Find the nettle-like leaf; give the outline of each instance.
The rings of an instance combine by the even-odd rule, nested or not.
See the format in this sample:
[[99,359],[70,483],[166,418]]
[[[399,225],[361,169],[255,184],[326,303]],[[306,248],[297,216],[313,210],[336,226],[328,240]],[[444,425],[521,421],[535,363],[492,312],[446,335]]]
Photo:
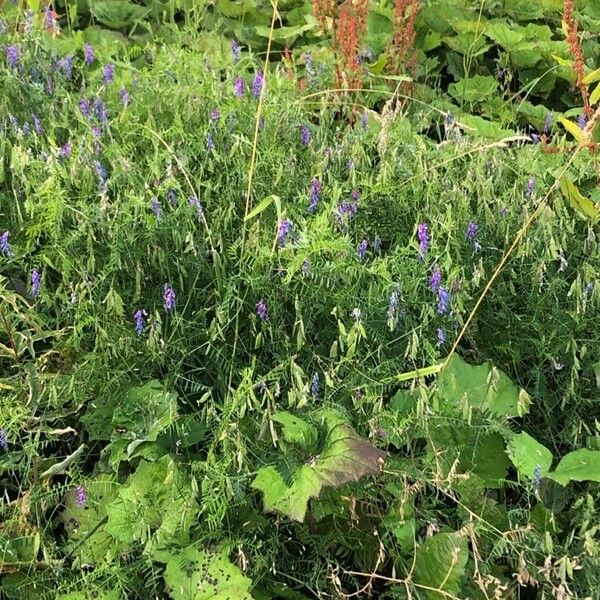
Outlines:
[[164,576],[169,596],[175,600],[252,600],[249,590],[252,583],[250,579],[243,575],[242,571],[229,561],[227,549],[223,549],[217,552],[202,551],[190,546],[176,553],[170,553],[164,557],[166,564]]
[[465,569],[469,554],[467,540],[457,533],[442,532],[433,536],[417,547],[414,566],[414,583],[440,590],[446,594],[430,590],[423,590],[424,596],[429,600],[439,600],[449,595],[456,596],[460,591],[460,584],[465,573]]
[[440,374],[438,380],[438,393],[444,408],[452,412],[459,408],[463,409],[473,407],[498,417],[516,417],[527,413],[531,400],[527,393],[521,389],[504,373],[492,365],[489,361],[477,366],[468,364],[455,353],[447,367]]
[[64,501],[65,509],[60,516],[60,520],[63,524],[68,536],[69,542],[67,549],[74,548],[73,554],[77,565],[94,565],[110,560],[121,552],[131,540],[123,540],[117,541],[106,531],[104,522],[107,514],[106,506],[116,497],[120,486],[110,475],[102,474],[86,483],[85,487],[87,499],[83,506],[78,506],[74,490],[69,491]]
[[545,476],[551,468],[553,457],[552,452],[524,431],[512,437],[507,448],[507,453],[511,461],[521,476],[532,480],[535,468],[539,466],[541,470],[541,475]]
[[178,466],[171,456],[165,456],[155,463],[141,461],[135,473],[131,476],[126,485],[121,487],[117,496],[106,508],[108,519],[105,529],[117,540],[126,541],[155,542],[158,546],[167,542],[176,542],[184,543],[189,540],[189,530],[197,511],[197,503],[193,497],[190,479]]
[[122,397],[115,396],[109,402],[93,403],[83,419],[91,439],[129,440],[128,451],[132,451],[143,441],[155,441],[160,433],[167,429],[177,418],[177,397],[175,393],[166,391],[160,382],[153,380],[141,386],[134,387],[125,392]]
[[[338,487],[350,481],[356,481],[365,476],[379,473],[382,467],[385,453],[360,438],[347,421],[337,412],[324,408],[315,415],[324,431],[324,438],[320,452],[316,455],[310,457],[293,471],[288,482],[276,467],[271,465],[261,468],[252,484],[253,488],[262,491],[264,495],[264,507],[266,511],[277,511],[298,521],[304,521],[309,499],[318,497],[323,487]],[[287,438],[303,439],[305,434],[287,432]],[[307,432],[306,422],[297,431]],[[286,417],[286,427],[290,428],[290,421]]]
[[569,453],[562,458],[554,471],[547,476],[565,487],[571,481],[589,481],[600,482],[600,451],[596,450],[580,449]]

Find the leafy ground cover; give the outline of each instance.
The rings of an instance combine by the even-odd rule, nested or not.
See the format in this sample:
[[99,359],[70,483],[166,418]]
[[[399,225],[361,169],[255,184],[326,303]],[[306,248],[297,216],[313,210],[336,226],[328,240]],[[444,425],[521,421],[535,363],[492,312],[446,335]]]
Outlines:
[[[264,56],[225,41],[207,53],[207,33],[166,24],[143,44],[113,31],[92,45],[81,31],[58,36],[53,14],[32,15],[7,6],[9,20],[1,25],[0,258],[0,482],[0,594],[7,598],[105,599],[312,598],[593,598],[600,578],[599,519],[600,260],[594,118],[575,124],[583,109],[579,90],[567,84],[539,94],[534,119],[518,117],[520,105],[498,84],[482,97],[491,75],[458,76],[458,83],[429,87],[420,75],[387,75],[372,64],[361,67],[364,92],[333,93],[334,59],[315,60],[315,79],[304,63],[286,60],[265,69]],[[499,24],[482,19],[487,33],[471,42],[520,45]],[[586,76],[594,84],[595,47],[591,43]],[[418,28],[444,6],[431,2]],[[503,270],[496,271],[514,240],[519,242]],[[513,20],[517,8],[484,16]],[[446,65],[460,63],[453,51],[439,54]],[[478,300],[494,273],[499,274],[480,304]]]

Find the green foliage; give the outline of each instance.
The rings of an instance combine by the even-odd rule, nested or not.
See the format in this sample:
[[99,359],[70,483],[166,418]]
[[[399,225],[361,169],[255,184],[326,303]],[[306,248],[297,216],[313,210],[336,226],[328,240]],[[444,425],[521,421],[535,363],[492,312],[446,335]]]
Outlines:
[[[385,598],[513,598],[535,583],[540,597],[586,598],[593,594],[600,576],[599,462],[600,268],[594,154],[572,151],[573,134],[563,120],[552,127],[551,151],[527,142],[525,124],[541,129],[551,107],[573,126],[580,107],[554,2],[469,3],[425,1],[417,25],[417,59],[412,77],[390,72],[386,52],[392,25],[391,3],[372,3],[365,41],[376,54],[360,66],[367,91],[354,94],[331,92],[336,60],[305,2],[282,2],[271,59],[287,44],[293,45],[289,79],[278,63],[268,71],[261,116],[250,89],[263,61],[272,4],[232,0],[215,2],[69,3],[57,6],[63,33],[52,37],[38,14],[29,33],[20,6],[4,4],[8,28],[0,27],[0,217],[0,355],[0,517],[1,595],[9,600],[69,598],[308,598],[362,595]],[[532,214],[537,216],[481,303],[480,294]],[[591,84],[598,52],[582,32]],[[235,35],[244,47],[235,62],[223,32]],[[582,6],[580,15],[594,32],[597,13]],[[468,318],[469,328],[448,361],[449,350]],[[14,44],[20,45],[18,69],[7,63]],[[84,63],[83,43],[92,43],[96,60]],[[311,51],[315,77],[305,82],[307,56]],[[177,297],[172,307],[164,299],[170,285]]]
[[273,420],[282,424],[284,439],[305,449],[314,451],[289,474],[289,481],[280,473],[275,465],[260,468],[252,487],[263,492],[265,510],[275,510],[298,521],[303,521],[309,500],[318,497],[324,486],[336,487],[352,481],[357,481],[365,476],[379,473],[383,467],[385,453],[361,439],[343,417],[334,411],[323,409],[314,414],[313,418],[323,430],[322,434],[323,440],[321,447],[316,446],[317,432],[314,426],[285,412],[274,415]]

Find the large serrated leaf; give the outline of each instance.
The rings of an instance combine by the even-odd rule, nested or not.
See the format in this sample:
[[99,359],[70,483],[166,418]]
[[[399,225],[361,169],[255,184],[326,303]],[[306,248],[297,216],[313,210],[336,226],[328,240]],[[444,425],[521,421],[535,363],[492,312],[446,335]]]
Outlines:
[[468,364],[454,353],[448,365],[441,373],[438,379],[438,392],[444,406],[451,411],[466,405],[478,408],[495,416],[502,417],[516,417],[527,413],[530,402],[529,396],[522,390],[504,373],[488,362],[476,366]]
[[440,600],[449,596],[456,596],[460,591],[460,584],[465,573],[465,569],[469,554],[467,540],[456,532],[448,533],[439,533],[428,539],[417,548],[414,566],[414,580],[417,584],[442,591],[438,592],[430,589],[423,589],[423,595],[429,600]]
[[552,452],[524,431],[512,437],[507,448],[507,453],[511,461],[521,476],[532,480],[536,467],[540,467],[542,475],[546,475],[550,469],[553,459]]
[[229,561],[228,554],[225,548],[218,552],[210,552],[189,546],[177,552],[166,555],[166,566],[164,574],[164,578],[169,596],[174,600],[253,600],[249,591],[252,581],[244,575],[240,569]]
[[566,485],[571,481],[589,481],[600,482],[600,451],[596,450],[580,449],[568,454],[562,458],[554,471],[548,474],[548,477],[562,485]]
[[90,5],[93,16],[100,22],[113,29],[121,29],[130,25],[139,20],[143,19],[150,11],[150,9],[134,4],[126,0],[96,0]]
[[276,467],[271,465],[261,468],[252,484],[253,488],[264,493],[264,507],[266,511],[277,511],[298,521],[303,521],[309,499],[318,497],[323,487],[337,487],[351,481],[356,481],[365,476],[380,473],[385,453],[360,438],[344,418],[334,411],[325,409],[316,414],[321,423],[321,427],[325,428],[325,440],[321,452],[294,471],[291,476],[291,482],[289,486]]

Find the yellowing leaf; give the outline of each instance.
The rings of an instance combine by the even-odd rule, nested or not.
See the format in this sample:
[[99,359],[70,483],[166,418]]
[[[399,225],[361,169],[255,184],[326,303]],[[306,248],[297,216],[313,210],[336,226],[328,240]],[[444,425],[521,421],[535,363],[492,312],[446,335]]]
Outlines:
[[585,85],[589,85],[589,84],[600,80],[600,68],[598,68],[594,70],[585,75],[582,81]]
[[578,142],[584,142],[584,137],[582,129],[575,123],[559,115],[558,120],[563,126]]
[[589,100],[589,101],[591,105],[595,105],[600,99],[600,83],[599,83],[591,94]]
[[569,180],[566,176],[562,176],[560,183],[560,188],[563,195],[576,210],[588,217],[594,220],[600,216],[600,212],[597,206],[589,199],[583,196],[575,184]]

